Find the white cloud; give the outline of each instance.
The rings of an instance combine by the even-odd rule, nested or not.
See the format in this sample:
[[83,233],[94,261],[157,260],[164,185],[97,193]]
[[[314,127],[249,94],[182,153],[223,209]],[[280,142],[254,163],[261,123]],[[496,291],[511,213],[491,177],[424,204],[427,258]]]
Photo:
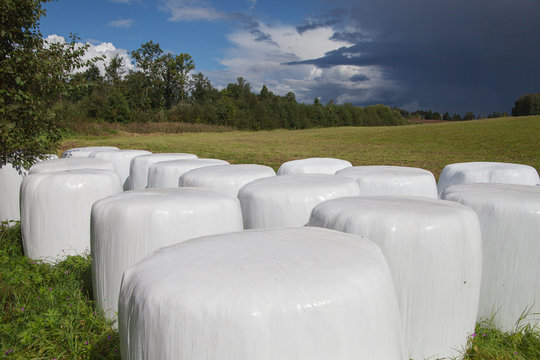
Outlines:
[[[130,70],[135,70],[135,66],[131,63],[131,59],[127,50],[123,49],[117,48],[110,42],[106,42],[96,43],[94,40],[92,43],[88,42],[85,44],[89,46],[82,60],[88,60],[100,56],[106,57],[103,61],[98,61],[96,64],[100,71],[103,76],[105,67],[115,55],[121,56],[120,57],[126,73]],[[45,41],[49,43],[67,43],[64,37],[53,34],[46,37]],[[81,46],[86,45],[80,41],[76,46]],[[84,68],[76,70],[79,72],[84,71],[87,69]]]
[[[264,84],[276,94],[283,95],[290,91],[295,93],[298,101],[312,102],[315,97],[322,97],[327,102],[331,96],[337,103],[351,102],[356,103],[366,103],[376,99],[381,93],[396,89],[396,84],[387,78],[380,67],[370,66],[341,65],[322,68],[311,64],[286,65],[287,63],[298,62],[320,58],[328,52],[353,45],[349,42],[331,39],[335,31],[330,27],[321,27],[305,31],[300,34],[295,27],[287,25],[273,26],[260,24],[258,32],[243,30],[228,35],[227,39],[233,46],[226,51],[226,56],[219,61],[226,69],[205,73],[219,89],[231,82],[235,82],[237,77],[242,77],[252,85],[253,91],[257,92]],[[358,54],[349,54],[352,58]],[[261,34],[265,35],[261,41]]]
[[214,21],[228,18],[229,16],[227,13],[221,12],[199,1],[193,0],[164,0],[164,5],[160,6],[161,10],[171,13],[167,21],[204,21],[202,20],[210,21]]
[[129,4],[133,1],[131,0],[108,0],[112,2],[119,3]]
[[133,19],[116,19],[118,20],[111,21],[107,24],[112,27],[125,28],[129,28],[133,25],[134,21]]

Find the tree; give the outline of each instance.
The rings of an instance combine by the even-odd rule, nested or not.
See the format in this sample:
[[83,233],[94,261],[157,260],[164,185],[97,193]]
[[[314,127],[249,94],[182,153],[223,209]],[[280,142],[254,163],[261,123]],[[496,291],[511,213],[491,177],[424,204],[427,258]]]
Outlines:
[[117,54],[116,54],[105,67],[105,80],[111,85],[115,87],[118,86],[124,72],[124,66],[122,62],[122,58]]
[[166,54],[160,58],[162,65],[162,71],[161,76],[164,83],[164,90],[165,104],[166,108],[169,108],[176,103],[176,93],[178,93],[179,100],[183,105],[189,82],[188,81],[188,73],[196,67],[190,55],[186,53],[183,53],[178,55]]
[[[163,61],[161,61],[161,55],[163,52],[159,44],[152,41],[146,43],[141,45],[141,48],[131,52],[131,56],[135,59],[139,71],[135,72],[142,76],[137,76],[137,79],[144,89],[142,94],[138,96],[144,96],[144,99],[140,99],[137,103],[154,108],[160,107],[162,95],[161,83],[162,81],[161,76],[163,65]],[[143,110],[148,110],[148,108],[144,108]]]
[[28,168],[38,158],[44,158],[44,154],[53,152],[57,149],[63,127],[60,116],[56,114],[53,105],[61,99],[63,94],[67,94],[70,87],[68,80],[72,71],[86,64],[80,59],[88,47],[76,45],[76,36],[71,36],[71,43],[46,43],[39,30],[39,19],[46,14],[42,6],[47,0],[2,0],[0,7],[1,22],[0,37],[0,167],[10,161],[16,168]]
[[217,97],[217,91],[212,85],[209,79],[205,77],[203,73],[199,72],[191,77],[190,86],[190,91],[192,100],[196,103],[202,103],[212,97]]
[[540,93],[535,94],[531,94],[522,96],[515,102],[515,106],[512,110],[512,116],[521,116],[536,115],[540,115]]

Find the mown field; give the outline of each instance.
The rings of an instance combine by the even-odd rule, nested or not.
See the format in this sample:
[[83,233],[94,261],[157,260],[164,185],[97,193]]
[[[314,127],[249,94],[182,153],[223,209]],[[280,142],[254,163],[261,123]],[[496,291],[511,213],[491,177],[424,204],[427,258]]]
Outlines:
[[301,130],[278,130],[253,132],[237,131],[185,133],[163,133],[141,134],[122,131],[120,127],[115,134],[102,136],[91,136],[71,135],[62,143],[62,150],[74,147],[102,145],[111,145],[123,148],[143,149],[155,152],[186,152],[196,154],[200,157],[218,158],[234,163],[254,163],[268,165],[276,169],[284,162],[293,159],[309,157],[335,157],[350,161],[355,165],[395,165],[419,167],[431,170],[437,178],[445,164],[458,162],[477,161],[489,161],[512,162],[530,165],[540,170],[540,116],[492,119],[461,122],[454,122],[387,127],[343,127]]

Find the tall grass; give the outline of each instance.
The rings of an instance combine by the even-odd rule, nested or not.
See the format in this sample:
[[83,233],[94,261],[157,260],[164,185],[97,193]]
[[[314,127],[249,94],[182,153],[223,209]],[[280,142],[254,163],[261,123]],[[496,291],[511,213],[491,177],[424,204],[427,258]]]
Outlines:
[[88,256],[72,256],[53,266],[27,258],[23,255],[19,224],[9,227],[4,223],[0,227],[0,357],[8,359],[120,359],[118,334],[100,312],[96,310],[92,297],[90,262]]

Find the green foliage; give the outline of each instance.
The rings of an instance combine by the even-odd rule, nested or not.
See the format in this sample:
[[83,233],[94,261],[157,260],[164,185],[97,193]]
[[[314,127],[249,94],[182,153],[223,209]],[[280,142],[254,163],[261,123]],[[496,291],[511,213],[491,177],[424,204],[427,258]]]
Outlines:
[[467,349],[463,359],[480,360],[501,360],[512,359],[521,360],[540,359],[540,332],[529,324],[524,325],[525,315],[518,320],[514,331],[503,332],[495,328],[492,319],[483,320],[476,325],[475,333],[469,337],[468,342]]
[[84,65],[81,58],[87,47],[76,47],[76,37],[72,36],[69,44],[56,43],[50,44],[45,43],[39,30],[39,19],[46,13],[42,6],[48,0],[3,0],[0,4],[1,25],[0,34],[0,166],[10,161],[17,167],[22,166],[27,168],[38,158],[56,150],[60,139],[63,125],[53,105],[69,92],[68,78],[71,71]]
[[3,223],[0,227],[0,311],[0,350],[5,359],[120,359],[118,335],[109,322],[97,311],[91,298],[90,261],[89,257],[73,256],[53,266],[23,257],[19,224],[7,228]]
[[540,115],[540,92],[535,94],[530,94],[522,96],[515,102],[515,106],[512,110],[512,116],[523,116],[536,115]]

